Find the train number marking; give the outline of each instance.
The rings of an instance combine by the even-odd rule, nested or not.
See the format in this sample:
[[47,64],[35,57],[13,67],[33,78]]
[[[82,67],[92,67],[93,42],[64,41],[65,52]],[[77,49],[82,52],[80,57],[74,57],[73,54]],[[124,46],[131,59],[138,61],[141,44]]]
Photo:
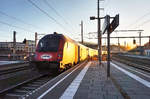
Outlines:
[[47,54],[43,54],[42,56],[41,54],[41,59],[48,59],[52,58],[52,56]]

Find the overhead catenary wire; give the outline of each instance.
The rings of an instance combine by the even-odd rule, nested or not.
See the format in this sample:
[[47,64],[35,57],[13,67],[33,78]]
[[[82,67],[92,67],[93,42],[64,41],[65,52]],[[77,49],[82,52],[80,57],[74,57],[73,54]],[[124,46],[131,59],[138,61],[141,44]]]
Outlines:
[[26,0],[35,7],[44,14],[51,20],[52,20],[63,29],[66,31],[65,27],[54,18],[51,16],[45,11],[37,5],[32,1],[30,0]]
[[9,32],[6,30],[5,30],[0,29],[0,32],[7,32],[5,31]]
[[140,28],[139,27],[144,25],[150,22],[150,18],[149,20],[147,20],[138,25],[136,28]]
[[30,30],[29,30],[22,27],[16,26],[2,21],[0,21],[0,23],[8,26],[17,28],[23,30],[27,32],[35,32]]
[[103,9],[102,7],[104,15],[104,17],[107,13],[106,14],[106,9],[107,9],[110,2],[110,0],[103,0],[105,3]]
[[[137,19],[132,23],[127,26],[128,27],[133,27],[131,26],[136,25],[137,21],[138,23],[140,19],[140,22],[143,18],[149,15],[150,15],[150,12],[147,13]],[[142,23],[143,25],[146,21]]]
[[19,22],[33,27],[37,29],[38,28],[38,29],[40,28],[36,26],[32,24],[26,22],[20,19],[13,16],[7,14],[7,13],[0,11],[0,14],[8,17]]
[[107,8],[110,2],[110,0],[105,0],[107,1],[105,5],[105,10]]
[[65,18],[53,7],[52,6],[47,0],[43,0],[44,3],[51,9],[55,12],[55,14],[61,18],[62,18],[63,21],[67,24],[68,24],[67,20],[65,20]]
[[51,10],[55,12],[55,14],[61,18],[64,22],[66,24],[70,27],[71,27],[72,31],[73,30],[75,29],[72,27],[71,21],[67,21],[69,20],[68,17],[66,21],[65,17],[60,14],[49,2],[51,1],[43,0],[43,1]]

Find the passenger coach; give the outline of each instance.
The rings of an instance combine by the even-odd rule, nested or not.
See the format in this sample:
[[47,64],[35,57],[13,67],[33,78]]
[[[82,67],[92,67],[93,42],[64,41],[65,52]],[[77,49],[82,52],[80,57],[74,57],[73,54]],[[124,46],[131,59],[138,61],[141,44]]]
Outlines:
[[53,33],[55,34],[49,34],[45,36],[41,39],[40,39],[36,49],[35,57],[34,61],[36,65],[39,70],[56,70],[60,71],[64,69],[68,68],[74,65],[75,64],[80,63],[78,62],[83,61],[92,56],[97,55],[97,50],[92,49],[85,46],[76,42],[73,40],[61,34]]

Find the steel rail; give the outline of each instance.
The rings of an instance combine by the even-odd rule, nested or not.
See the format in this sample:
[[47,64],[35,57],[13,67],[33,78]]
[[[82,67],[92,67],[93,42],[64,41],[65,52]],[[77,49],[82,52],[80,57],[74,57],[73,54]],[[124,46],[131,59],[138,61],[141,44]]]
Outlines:
[[17,89],[17,88],[26,84],[34,82],[36,80],[41,79],[47,75],[43,74],[43,75],[41,74],[33,78],[26,80],[25,81],[10,87],[0,91],[0,98],[3,97],[5,97],[6,94],[12,90]]
[[[127,59],[119,58],[119,57],[112,57],[112,60],[116,60],[116,61],[129,65],[129,66],[133,66],[134,67],[145,71],[150,72],[150,68],[149,65],[147,63],[144,64],[143,62],[142,64],[139,64],[139,62],[137,60],[136,63],[134,61],[128,60]],[[143,65],[142,65],[143,64]]]

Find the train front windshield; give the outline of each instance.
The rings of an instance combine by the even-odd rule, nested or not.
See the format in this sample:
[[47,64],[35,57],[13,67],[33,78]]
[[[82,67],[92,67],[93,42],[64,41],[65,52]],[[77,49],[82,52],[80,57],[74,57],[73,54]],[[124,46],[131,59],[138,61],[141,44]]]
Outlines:
[[59,47],[59,43],[60,39],[58,37],[54,37],[48,36],[43,38],[39,41],[37,49],[38,52],[57,52]]

